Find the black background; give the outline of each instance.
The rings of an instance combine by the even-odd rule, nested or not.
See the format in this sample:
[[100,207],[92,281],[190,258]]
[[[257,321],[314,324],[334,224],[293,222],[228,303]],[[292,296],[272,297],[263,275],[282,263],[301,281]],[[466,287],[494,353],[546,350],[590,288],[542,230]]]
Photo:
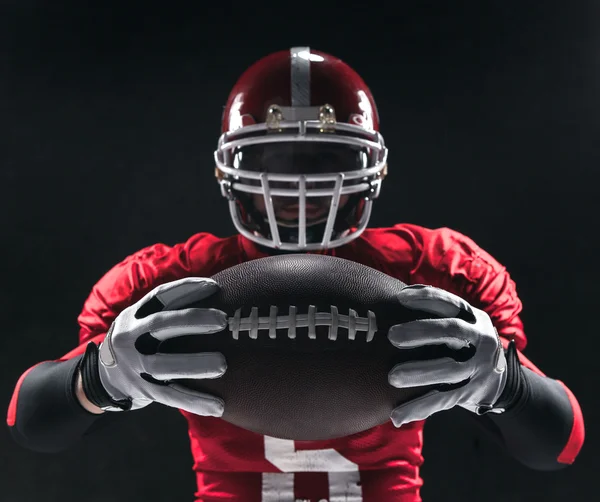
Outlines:
[[[600,453],[596,429],[598,273],[597,243],[600,110],[600,4],[592,1],[560,2],[493,1],[489,2],[283,3],[277,5],[126,2],[35,2],[16,0],[2,3],[0,31],[0,208],[2,347],[0,399],[7,406],[17,377],[33,363],[62,355],[76,345],[76,316],[93,283],[111,266],[131,252],[158,241],[173,244],[200,230],[227,236],[234,231],[213,177],[212,153],[219,131],[222,106],[234,81],[250,63],[272,51],[305,44],[343,58],[362,74],[376,96],[390,156],[390,172],[372,218],[373,227],[406,221],[432,227],[450,226],[469,235],[506,265],[516,282],[525,307],[523,316],[530,342],[527,353],[545,372],[566,382],[579,398],[586,418],[588,440],[575,466],[557,473],[536,473],[518,465],[452,412],[433,417],[426,426],[425,501],[581,501],[595,498],[595,455]],[[185,422],[177,412],[156,406],[132,414],[67,452],[55,455],[34,454],[13,444],[5,428],[0,434],[1,493],[3,502],[191,500],[194,486]]]

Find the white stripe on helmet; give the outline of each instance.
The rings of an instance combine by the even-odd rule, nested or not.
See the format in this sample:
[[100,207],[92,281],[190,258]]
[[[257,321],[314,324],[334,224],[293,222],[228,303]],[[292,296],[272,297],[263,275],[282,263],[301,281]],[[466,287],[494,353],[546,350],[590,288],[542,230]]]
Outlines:
[[290,49],[291,63],[291,107],[305,107],[310,106],[311,95],[310,94],[310,47],[294,47]]

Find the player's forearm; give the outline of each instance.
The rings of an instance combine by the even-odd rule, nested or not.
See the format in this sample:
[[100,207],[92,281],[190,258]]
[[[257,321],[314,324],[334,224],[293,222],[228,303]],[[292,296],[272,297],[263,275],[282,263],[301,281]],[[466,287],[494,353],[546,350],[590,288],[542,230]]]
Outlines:
[[496,406],[506,408],[505,412],[499,415],[491,413],[478,417],[486,427],[496,435],[510,454],[528,467],[539,470],[556,470],[573,463],[582,446],[584,438],[584,425],[581,410],[577,401],[570,390],[561,382],[535,372],[531,369],[519,365],[517,372],[508,360],[509,380],[507,384],[519,390],[511,396],[507,395],[502,396]]
[[78,370],[75,377],[75,395],[77,399],[83,408],[89,412],[93,414],[101,414],[105,412],[102,409],[92,403],[87,397],[83,389],[83,384],[81,374]]
[[44,362],[32,368],[21,377],[10,404],[7,421],[12,435],[17,442],[23,446],[36,451],[53,452],[64,450],[81,438],[102,415],[93,412],[92,404],[79,399],[82,394],[76,386],[80,356],[64,362]]

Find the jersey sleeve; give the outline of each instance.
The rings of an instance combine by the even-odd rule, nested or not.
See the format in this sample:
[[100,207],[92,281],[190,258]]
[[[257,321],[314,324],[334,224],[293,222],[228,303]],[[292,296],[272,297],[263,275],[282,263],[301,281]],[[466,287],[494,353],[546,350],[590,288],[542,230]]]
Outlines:
[[522,309],[522,304],[517,294],[516,287],[505,267],[487,252],[481,248],[471,239],[456,231],[446,228],[434,230],[424,230],[419,233],[414,245],[421,248],[411,272],[411,282],[433,285],[459,295],[474,306],[484,311],[490,316],[499,334],[505,341],[514,340],[518,349],[523,350],[527,343],[522,321],[519,315]]
[[158,285],[193,275],[210,275],[213,271],[205,269],[210,261],[212,244],[218,239],[210,234],[197,234],[185,243],[169,246],[162,244],[156,244],[141,250],[131,255],[110,270],[96,283],[86,301],[78,318],[79,330],[79,343],[83,345],[93,339],[103,338],[113,321],[121,311],[139,300]]
[[[79,438],[99,418],[82,409],[75,396],[74,379],[81,357],[89,342],[101,343],[114,320],[120,312],[141,298],[158,285],[192,275],[210,275],[211,244],[217,239],[209,234],[197,234],[185,243],[170,247],[163,244],[156,244],[131,255],[107,272],[93,288],[83,307],[79,320],[79,345],[58,359],[41,362],[24,372],[17,382],[8,408],[7,423],[17,442],[29,448],[40,451],[59,451]],[[47,422],[58,424],[56,428],[47,428]]]
[[181,276],[180,266],[172,267],[173,264],[177,265],[177,261],[172,259],[173,249],[163,244],[156,244],[131,255],[104,274],[94,286],[85,302],[78,318],[79,330],[79,343],[84,344],[89,341],[105,334],[114,320],[120,312],[143,297],[148,292],[160,284],[174,280]]
[[[457,294],[489,315],[497,330],[506,349],[512,339],[518,350],[518,358],[528,382],[527,402],[508,413],[490,418],[497,426],[510,452],[524,463],[536,468],[553,469],[572,463],[578,455],[584,440],[584,429],[583,416],[577,399],[563,382],[548,377],[521,352],[525,348],[527,341],[519,314],[522,309],[522,304],[517,294],[515,284],[504,267],[471,239],[458,232],[446,228],[431,230],[402,226],[413,235],[412,245],[417,248],[410,278],[411,283],[429,284]],[[535,427],[536,433],[532,433],[531,424],[546,424],[546,427]]]

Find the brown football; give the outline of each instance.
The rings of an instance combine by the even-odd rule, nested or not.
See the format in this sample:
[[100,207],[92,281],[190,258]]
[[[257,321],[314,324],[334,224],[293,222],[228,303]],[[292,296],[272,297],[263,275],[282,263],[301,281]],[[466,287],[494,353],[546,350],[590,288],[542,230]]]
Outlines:
[[321,255],[295,254],[277,256],[249,261],[222,271],[212,278],[221,286],[219,293],[193,306],[218,308],[229,315],[229,329],[212,335],[178,337],[159,344],[159,352],[221,351],[225,356],[228,366],[225,376],[214,380],[180,381],[189,387],[221,397],[225,403],[224,420],[254,432],[281,438],[299,440],[321,440],[351,435],[387,422],[393,408],[403,402],[426,392],[428,388],[395,389],[388,382],[388,373],[395,364],[415,355],[394,348],[386,338],[390,325],[433,316],[404,308],[398,301],[398,294],[406,284],[372,268],[347,260]]

